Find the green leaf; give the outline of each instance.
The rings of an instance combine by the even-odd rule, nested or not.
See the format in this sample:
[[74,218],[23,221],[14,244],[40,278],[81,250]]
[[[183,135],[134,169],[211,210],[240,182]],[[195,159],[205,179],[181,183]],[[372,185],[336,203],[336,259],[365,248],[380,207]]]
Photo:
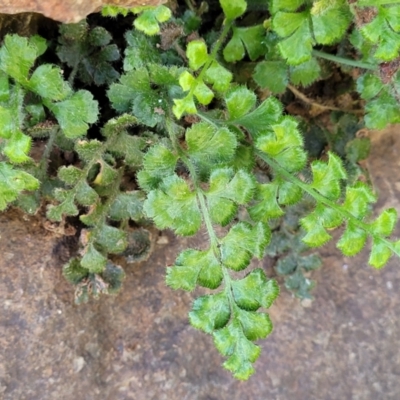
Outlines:
[[66,100],[53,104],[49,107],[54,113],[64,133],[67,138],[77,138],[83,136],[88,131],[89,125],[97,122],[99,110],[98,107],[98,102],[94,100],[93,95],[89,92],[85,90],[79,90]]
[[201,225],[201,214],[197,202],[196,192],[191,192],[186,182],[174,174],[164,179],[158,190],[152,190],[149,194],[144,204],[144,210],[148,217],[153,219],[158,228],[162,229],[169,228],[174,229],[177,234],[187,236],[192,235],[198,231]]
[[258,63],[257,64],[253,76],[254,80],[261,88],[265,88],[269,89],[272,93],[276,94],[283,93],[286,89],[288,82],[288,70],[285,61],[263,61]]
[[319,64],[316,58],[311,58],[311,59],[298,65],[290,67],[290,80],[294,85],[298,85],[307,86],[309,85],[319,78],[321,73],[321,69]]
[[63,275],[71,284],[76,285],[78,284],[84,279],[88,276],[88,270],[80,265],[80,261],[76,258],[71,258],[68,263],[64,265],[62,272]]
[[249,27],[232,27],[233,34],[231,39],[223,50],[224,59],[228,62],[233,62],[241,60],[245,54],[245,47],[251,61],[254,61],[265,53],[266,49],[263,44],[263,40],[265,35],[265,29],[262,24]]
[[400,122],[400,112],[397,101],[387,90],[383,90],[378,97],[368,102],[365,107],[366,114],[365,119],[365,123],[368,128],[373,129],[382,129],[388,125],[386,124]]
[[95,158],[100,156],[102,148],[103,148],[103,143],[95,139],[90,141],[84,140],[78,140],[75,145],[75,150],[78,154],[80,159],[87,163],[92,161]]
[[221,240],[221,260],[225,266],[236,271],[240,271],[247,267],[254,256],[261,259],[264,255],[265,248],[269,241],[271,234],[268,226],[260,222],[259,222],[253,226],[247,223],[241,222],[232,227],[228,234]]
[[229,115],[229,119],[237,119],[247,114],[255,107],[256,103],[256,96],[254,92],[250,90],[243,86],[239,86],[234,88],[227,93],[225,97],[225,101]]
[[230,318],[230,307],[228,298],[225,292],[213,295],[202,296],[196,299],[193,304],[192,310],[189,314],[189,319],[192,326],[207,333],[211,333],[216,330],[223,328],[228,322]]
[[125,51],[125,55],[124,62],[123,66],[125,71],[128,72],[141,67],[145,67],[150,64],[157,63],[161,63],[161,56],[156,46],[156,42],[154,38],[148,37],[142,33],[136,30],[126,32],[125,36],[128,46]]
[[99,197],[96,191],[88,185],[88,184],[85,180],[81,180],[78,184],[75,189],[75,195],[76,201],[80,204],[84,206],[90,206],[97,202],[99,198]]
[[235,313],[235,319],[236,317],[242,326],[243,332],[247,339],[253,341],[266,338],[272,331],[273,327],[272,323],[268,314],[264,313],[252,312],[245,311],[238,308]]
[[245,0],[220,0],[220,3],[224,13],[227,19],[235,19],[239,17],[243,14],[244,14],[247,8],[247,4]]
[[83,176],[83,171],[80,169],[71,165],[67,167],[65,166],[60,167],[58,171],[58,177],[67,184],[70,185],[75,185]]
[[370,208],[369,205],[372,203],[376,202],[376,197],[369,186],[361,182],[358,182],[354,185],[346,188],[346,195],[345,200],[342,207],[356,218],[361,219],[365,217]]
[[6,139],[10,139],[14,133],[15,132],[19,130],[17,121],[15,121],[14,113],[13,110],[0,106],[0,137]]
[[127,243],[127,237],[126,233],[122,230],[116,228],[105,224],[103,224],[97,232],[95,238],[97,246],[98,244],[105,252],[109,253],[116,254],[120,253],[126,249]]
[[16,35],[6,35],[4,39],[4,43],[0,50],[0,69],[23,85],[27,85],[29,72],[38,56],[38,48],[30,42],[27,38]]
[[244,171],[238,171],[235,175],[232,169],[224,168],[226,169],[217,169],[212,172],[210,178],[210,186],[206,196],[211,219],[213,222],[221,224],[223,226],[229,223],[237,212],[238,205],[247,203],[252,197],[255,185],[254,178],[249,174]]
[[103,160],[99,160],[100,168],[100,170],[93,182],[96,185],[106,186],[111,184],[112,183],[116,180],[118,176],[118,172],[106,162]]
[[214,90],[222,93],[226,92],[229,88],[233,77],[232,73],[221,65],[216,61],[214,60],[211,64],[207,69],[204,76],[204,81],[209,84],[211,84]]
[[74,200],[74,196],[70,195],[71,196],[67,196],[65,200],[60,204],[55,206],[51,205],[48,207],[47,216],[50,220],[61,221],[63,217],[63,215],[70,215],[75,216],[79,214],[79,211],[75,204]]
[[371,99],[377,95],[382,89],[384,85],[378,76],[369,73],[363,75],[357,79],[357,90],[360,94],[362,98],[367,100]]
[[146,9],[135,19],[134,24],[135,28],[143,32],[148,35],[154,35],[160,32],[160,28],[159,24],[167,21],[171,17],[171,13],[170,9],[162,5],[154,8],[153,7]]
[[284,211],[280,207],[277,201],[277,195],[279,186],[275,182],[268,184],[258,184],[256,189],[255,196],[255,200],[259,202],[247,209],[253,221],[260,221],[266,223],[273,218],[278,218],[284,215]]
[[341,193],[340,181],[348,178],[342,162],[338,156],[330,152],[328,153],[329,159],[328,163],[320,161],[314,161],[311,165],[313,180],[311,187],[327,198],[332,200],[336,200],[340,197]]
[[232,280],[232,289],[234,298],[236,303],[242,310],[255,311],[261,307],[266,308],[270,307],[279,294],[279,286],[275,280],[268,280],[263,270],[259,268],[252,270],[245,278],[238,280]]
[[388,261],[392,254],[392,250],[388,247],[384,241],[380,239],[375,237],[373,241],[373,243],[371,253],[368,262],[373,267],[378,269],[383,267]]
[[55,101],[63,100],[71,93],[71,89],[67,82],[64,81],[62,75],[61,69],[50,64],[43,64],[36,69],[32,75],[29,81],[29,88],[40,96],[47,99]]
[[200,122],[187,129],[185,136],[189,155],[194,161],[204,163],[228,161],[234,156],[237,145],[236,137],[228,128],[217,128],[210,124],[204,122]]
[[178,257],[173,267],[167,267],[166,284],[174,289],[181,289],[189,291],[194,290],[196,284],[212,289],[215,289],[220,286],[223,278],[222,268],[220,263],[216,258],[212,250],[202,251],[188,249],[181,253]]
[[371,141],[367,138],[355,138],[347,143],[345,149],[346,154],[346,158],[351,162],[356,163],[367,158],[370,152],[371,145]]
[[275,97],[270,97],[262,103],[254,110],[246,115],[244,115],[239,118],[229,120],[229,123],[242,126],[248,130],[250,134],[256,137],[261,132],[265,131],[266,128],[272,124],[276,123],[281,117],[282,111],[282,105]]
[[367,233],[363,229],[359,228],[353,223],[350,220],[347,225],[346,229],[344,233],[340,239],[337,244],[337,248],[341,250],[344,255],[349,256],[353,256],[359,253],[363,248],[366,242],[367,238]]
[[374,234],[382,237],[389,236],[392,234],[398,219],[396,209],[391,208],[383,211],[379,216],[370,226]]
[[16,131],[10,139],[6,144],[6,145],[3,149],[3,153],[9,158],[11,162],[16,163],[22,163],[27,161],[30,159],[28,155],[31,147],[31,138],[20,131]]
[[329,241],[331,237],[326,231],[321,220],[319,218],[314,212],[305,217],[300,220],[302,226],[307,233],[302,239],[304,243],[311,247],[318,247],[323,245]]
[[102,255],[95,247],[91,242],[85,249],[85,253],[81,261],[81,266],[87,269],[91,273],[95,273],[97,274],[102,272],[105,268],[107,262],[107,258]]
[[143,203],[145,199],[145,196],[143,192],[137,190],[133,191],[129,191],[122,193],[122,192],[117,195],[109,210],[109,218],[117,221],[130,219],[134,221],[137,221],[143,218]]
[[248,379],[250,375],[254,373],[254,369],[252,365],[260,355],[260,348],[247,339],[243,332],[240,322],[237,319],[225,327],[213,333],[215,345],[221,354],[229,358],[223,365],[226,369],[230,370],[235,378],[243,380]]
[[209,56],[208,57],[207,47],[204,41],[200,40],[194,40],[188,43],[186,54],[189,61],[189,65],[191,69],[195,71],[202,67],[207,61]]
[[175,169],[178,158],[178,156],[172,152],[169,148],[162,144],[157,144],[149,149],[145,155],[143,161],[143,169],[138,175],[139,185],[146,190],[150,190],[156,188],[163,180],[167,176],[174,174]]
[[39,181],[31,175],[24,171],[19,170],[14,168],[9,164],[5,162],[0,162],[0,211],[4,211],[9,203],[15,200],[20,193],[25,190],[36,190],[39,186]]

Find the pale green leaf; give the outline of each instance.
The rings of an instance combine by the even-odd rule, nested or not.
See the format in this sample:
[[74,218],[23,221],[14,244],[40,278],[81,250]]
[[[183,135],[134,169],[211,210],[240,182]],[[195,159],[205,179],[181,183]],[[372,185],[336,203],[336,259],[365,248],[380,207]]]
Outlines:
[[279,294],[279,286],[275,280],[268,280],[263,269],[257,268],[249,273],[246,277],[240,280],[232,280],[232,289],[234,298],[237,305],[244,310],[255,311],[261,307],[266,308],[270,307]]
[[229,119],[236,119],[241,117],[245,115],[251,111],[255,107],[256,101],[256,96],[254,92],[242,86],[239,86],[229,91],[225,96],[225,101],[229,115]]
[[81,261],[81,266],[89,271],[89,272],[98,274],[102,272],[105,267],[107,262],[107,258],[102,255],[95,247],[91,242],[85,249],[84,255]]
[[224,13],[227,19],[235,19],[241,16],[246,11],[247,5],[247,4],[245,0],[220,0],[220,3]]
[[94,100],[93,95],[89,92],[85,90],[80,90],[75,93],[69,98],[61,102],[50,105],[50,108],[54,113],[66,137],[71,138],[77,138],[86,134],[90,124],[97,122],[99,110],[98,107],[98,102]]
[[71,92],[71,89],[67,82],[63,79],[61,70],[57,67],[50,64],[43,64],[36,69],[32,75],[29,81],[29,88],[40,96],[44,98],[56,101],[64,100]]
[[346,229],[344,233],[340,239],[337,244],[337,248],[341,250],[344,255],[349,256],[353,256],[359,253],[363,248],[366,242],[367,238],[367,233],[362,229],[358,227],[353,223],[350,220],[347,225]]
[[189,61],[189,65],[191,69],[195,71],[202,67],[207,61],[209,56],[208,57],[207,47],[204,41],[200,40],[194,40],[188,43],[186,54]]
[[229,301],[226,293],[223,292],[218,294],[212,295],[202,296],[196,299],[193,304],[192,310],[189,314],[189,319],[192,326],[207,333],[211,333],[224,327],[228,322],[230,318],[230,310]]

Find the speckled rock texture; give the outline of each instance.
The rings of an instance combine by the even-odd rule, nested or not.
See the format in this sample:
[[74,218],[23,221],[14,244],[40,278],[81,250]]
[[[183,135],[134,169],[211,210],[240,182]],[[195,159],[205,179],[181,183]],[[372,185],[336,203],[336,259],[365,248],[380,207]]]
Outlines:
[[[318,282],[312,307],[306,307],[284,290],[270,311],[275,328],[270,337],[261,343],[263,352],[256,364],[257,372],[248,382],[237,382],[219,366],[223,361],[211,343],[211,337],[194,330],[188,325],[187,316],[194,295],[168,289],[164,283],[165,265],[173,263],[177,254],[186,244],[187,239],[177,239],[166,232],[156,244],[155,251],[147,262],[127,267],[127,276],[122,293],[116,297],[106,298],[77,307],[73,303],[73,290],[61,277],[61,267],[74,243],[58,238],[43,228],[40,219],[9,212],[0,216],[0,347],[0,398],[6,400],[129,400],[340,400],[398,400],[400,396],[400,260],[393,258],[384,270],[376,271],[366,265],[367,251],[355,258],[345,258],[331,245],[322,248],[324,267],[312,275]],[[374,150],[368,162],[370,173],[381,199],[375,210],[391,205],[400,210],[400,127],[395,127],[383,134],[373,134]],[[272,271],[269,259],[257,263],[264,267],[271,276]],[[201,244],[202,237],[190,240]]]
[[148,5],[160,5],[167,0],[61,0],[0,0],[0,13],[9,14],[14,14],[28,12],[40,13],[49,18],[66,23],[75,23],[80,21],[85,18],[88,14],[100,11],[103,5],[115,5],[127,7],[132,7]]

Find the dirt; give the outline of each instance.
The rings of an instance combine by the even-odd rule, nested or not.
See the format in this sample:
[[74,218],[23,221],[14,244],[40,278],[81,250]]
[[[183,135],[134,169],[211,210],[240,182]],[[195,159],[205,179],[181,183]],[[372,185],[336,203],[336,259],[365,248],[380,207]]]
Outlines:
[[[127,277],[120,295],[78,306],[73,304],[73,290],[61,276],[62,263],[73,246],[72,239],[63,239],[44,229],[40,218],[28,217],[11,210],[0,216],[0,342],[0,400],[43,400],[52,399],[75,400],[175,399],[196,400],[252,400],[257,399],[280,400],[323,400],[352,399],[357,400],[398,399],[400,391],[400,320],[397,315],[400,304],[400,260],[393,258],[383,270],[377,271],[367,266],[368,251],[355,258],[344,258],[332,244],[321,249],[325,265],[311,277],[318,281],[313,304],[301,303],[284,289],[270,312],[275,328],[270,337],[261,342],[262,354],[256,365],[256,374],[247,382],[237,382],[220,366],[223,360],[212,345],[211,337],[189,327],[187,316],[194,294],[170,290],[164,283],[165,265],[172,264],[178,252],[186,246],[188,241],[200,243],[204,236],[197,239],[178,239],[166,231],[155,246],[155,250],[148,261],[126,267]],[[371,133],[375,148],[367,164],[380,197],[376,212],[387,206],[400,208],[400,162],[400,127],[394,127],[383,134]],[[257,263],[266,267],[271,261],[264,260]]]

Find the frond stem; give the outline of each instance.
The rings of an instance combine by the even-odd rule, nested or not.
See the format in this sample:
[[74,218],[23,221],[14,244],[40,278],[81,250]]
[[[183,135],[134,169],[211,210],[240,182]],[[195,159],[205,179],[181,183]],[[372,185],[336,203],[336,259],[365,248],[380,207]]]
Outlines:
[[320,51],[316,50],[313,50],[312,52],[314,56],[328,60],[337,63],[359,68],[375,71],[377,70],[377,66],[360,61],[356,60],[352,60],[350,59],[337,56]]

